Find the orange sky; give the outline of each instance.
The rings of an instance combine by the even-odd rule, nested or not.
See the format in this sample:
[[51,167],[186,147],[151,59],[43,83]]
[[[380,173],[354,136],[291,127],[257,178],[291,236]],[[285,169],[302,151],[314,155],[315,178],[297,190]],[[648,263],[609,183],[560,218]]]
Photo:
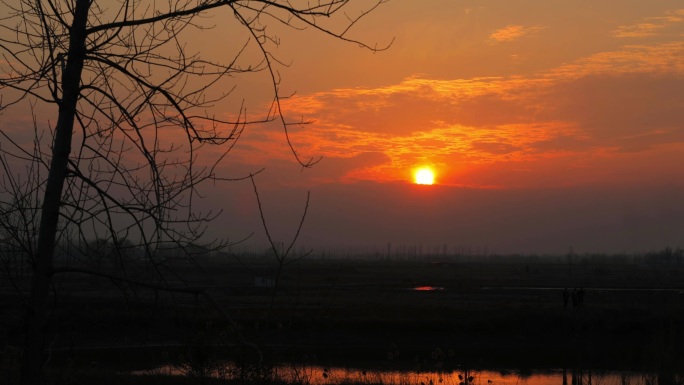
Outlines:
[[[309,241],[336,244],[381,244],[388,242],[486,246],[504,252],[565,252],[570,245],[584,252],[641,251],[679,245],[684,237],[684,206],[679,201],[684,173],[684,9],[677,1],[591,1],[563,2],[441,1],[419,2],[396,0],[382,6],[361,25],[357,33],[366,41],[382,43],[395,39],[389,51],[374,53],[309,34],[297,34],[283,43],[282,54],[293,59],[291,67],[283,71],[283,89],[298,92],[283,104],[287,115],[316,121],[292,133],[292,138],[300,155],[324,159],[311,170],[300,170],[282,144],[283,136],[278,128],[249,131],[242,140],[249,148],[239,149],[233,156],[246,164],[269,165],[261,180],[264,185],[314,190]],[[437,171],[435,191],[412,197],[412,169],[429,165]],[[478,197],[483,189],[496,191]],[[281,200],[275,192],[273,206]]]
[[[409,180],[412,167],[431,164],[438,172],[438,183],[455,186],[510,188],[575,186],[590,183],[619,183],[640,181],[642,177],[666,179],[680,175],[683,110],[681,93],[684,70],[684,8],[678,8],[675,1],[624,6],[624,2],[556,4],[552,6],[536,1],[525,2],[525,7],[489,2],[431,2],[427,5],[395,0],[383,6],[363,26],[364,40],[383,42],[396,39],[389,51],[373,54],[332,41],[313,58],[285,45],[284,53],[293,60],[292,67],[284,72],[285,85],[298,93],[283,104],[287,115],[316,121],[292,136],[301,154],[325,159],[311,175],[310,182],[349,183],[362,180],[386,182]],[[254,136],[260,147],[280,147],[281,133],[276,130]],[[319,40],[298,33],[299,49],[317,46]]]
[[[275,124],[250,126],[220,169],[225,177],[239,177],[266,166],[257,178],[276,239],[288,240],[298,220],[307,190],[313,191],[310,211],[301,242],[312,247],[401,244],[447,245],[454,248],[483,247],[500,252],[565,252],[571,245],[579,252],[629,252],[681,246],[684,235],[684,77],[684,6],[677,0],[629,1],[621,0],[553,2],[539,0],[511,1],[391,0],[366,17],[350,35],[371,45],[393,43],[388,50],[377,53],[312,32],[273,27],[281,39],[275,55],[290,66],[279,67],[281,95],[294,94],[281,104],[289,120],[313,120],[312,124],[290,130],[293,144],[303,159],[323,159],[311,169],[301,169],[286,144],[282,128]],[[262,238],[251,184],[238,182],[211,188],[204,203],[226,210],[218,222],[216,234],[236,239],[255,232],[255,242]],[[220,117],[234,116],[243,100],[250,118],[262,117],[272,98],[268,75],[262,72],[226,80],[215,93],[236,86],[234,93],[212,111]],[[216,28],[188,36],[188,48],[210,58],[226,58],[245,41],[227,12],[216,12],[204,19]],[[426,165],[436,170],[435,186],[413,186],[412,170]],[[29,124],[25,117],[5,116],[4,130]]]

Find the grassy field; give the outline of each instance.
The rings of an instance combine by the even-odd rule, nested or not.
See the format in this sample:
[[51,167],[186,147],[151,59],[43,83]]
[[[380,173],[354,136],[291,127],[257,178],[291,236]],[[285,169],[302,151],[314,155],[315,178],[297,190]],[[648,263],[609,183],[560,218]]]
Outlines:
[[[257,354],[247,346],[256,345],[267,360],[349,364],[423,370],[463,365],[473,368],[551,368],[572,367],[668,371],[684,368],[684,265],[676,262],[613,257],[485,257],[424,257],[407,260],[376,258],[372,260],[353,260],[308,258],[285,267],[279,278],[277,289],[254,286],[254,277],[275,275],[277,267],[270,258],[251,259],[239,262],[230,258],[213,258],[200,261],[205,272],[200,273],[184,265],[170,266],[171,270],[183,272],[175,286],[187,281],[207,291],[215,303],[193,295],[163,293],[145,289],[116,288],[109,281],[76,275],[60,278],[56,283],[58,291],[51,320],[51,344],[56,368],[71,365],[134,369],[143,369],[201,354],[213,359],[236,358]],[[17,292],[3,286],[1,322],[7,340],[3,355],[4,365],[10,365],[12,347],[20,345],[21,328]],[[562,291],[583,287],[586,293],[583,307],[563,306]],[[439,290],[413,290],[428,286]]]

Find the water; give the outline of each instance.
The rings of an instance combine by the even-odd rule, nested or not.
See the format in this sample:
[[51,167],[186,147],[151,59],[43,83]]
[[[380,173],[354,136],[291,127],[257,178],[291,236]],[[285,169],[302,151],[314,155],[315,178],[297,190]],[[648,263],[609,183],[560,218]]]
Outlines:
[[419,385],[510,385],[518,384],[537,385],[621,385],[626,384],[633,385],[652,384],[651,379],[636,373],[606,373],[598,374],[587,371],[553,370],[528,373],[519,373],[503,371],[470,371],[464,370],[448,372],[372,371],[344,368],[308,367],[310,384],[316,385],[357,383],[363,384],[404,385],[414,384]]
[[[600,372],[585,370],[558,369],[539,371],[506,371],[484,370],[480,371],[458,370],[446,372],[433,371],[425,372],[391,370],[375,370],[307,365],[286,365],[273,369],[278,378],[295,383],[317,385],[338,385],[361,384],[374,385],[378,384],[387,385],[556,385],[655,385],[661,383],[684,384],[684,375],[659,379],[657,375],[633,372]],[[184,375],[183,370],[172,366],[165,366],[154,370],[134,372],[133,374],[142,375],[149,374]],[[227,363],[215,372],[214,377],[230,377],[229,373],[235,373]]]
[[418,287],[414,287],[410,288],[410,290],[417,291],[440,291],[445,290],[445,288],[441,286],[416,286]]

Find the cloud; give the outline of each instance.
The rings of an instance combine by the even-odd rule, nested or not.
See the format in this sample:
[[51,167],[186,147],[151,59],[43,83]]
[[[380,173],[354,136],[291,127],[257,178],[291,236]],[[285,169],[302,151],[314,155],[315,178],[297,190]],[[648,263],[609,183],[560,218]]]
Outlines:
[[613,36],[620,38],[643,37],[653,36],[657,34],[657,32],[666,27],[662,24],[650,23],[639,23],[639,24],[628,26],[620,26],[617,30],[613,32]]
[[315,183],[351,182],[356,180],[356,175],[387,164],[392,160],[385,154],[381,152],[362,152],[350,157],[326,157],[322,159],[320,163],[306,172],[308,177]]
[[499,141],[494,141],[492,142],[474,142],[470,145],[473,150],[480,151],[487,153],[496,154],[508,154],[520,150],[520,148],[508,143],[503,143]]
[[677,9],[679,10],[669,11],[663,16],[645,18],[643,21],[632,25],[626,25],[618,27],[613,33],[613,36],[619,38],[641,38],[655,36],[659,34],[668,28],[676,24],[681,24],[684,20],[684,9]]
[[639,148],[645,149],[655,145],[673,142],[684,143],[684,129],[678,122],[684,121],[684,95],[680,92],[684,85],[684,77],[679,77],[651,74],[628,74],[608,76],[589,76],[559,84],[548,91],[546,98],[547,108],[541,115],[564,121],[573,121],[591,135],[591,141],[594,145],[609,146],[624,149],[629,148],[633,150]]
[[573,79],[594,75],[609,76],[632,74],[669,74],[679,76],[684,75],[684,41],[674,41],[659,44],[647,45],[628,45],[616,50],[597,53],[549,71],[544,76],[549,79],[556,81],[560,78]]
[[539,26],[509,25],[505,27],[495,31],[490,34],[489,38],[497,42],[505,42],[514,41],[526,36],[532,35],[546,28],[545,27]]
[[498,78],[484,78],[441,80],[411,77],[398,84],[374,89],[340,89],[289,99],[283,103],[284,109],[294,116],[305,115],[317,121],[315,126],[330,128],[343,131],[358,130],[368,133],[408,135],[423,131],[439,122],[443,124],[488,125],[515,123],[521,121],[523,115],[529,115],[532,111],[527,110],[525,105],[520,104],[523,94],[537,81],[532,79],[521,80]]
[[[431,79],[421,76],[412,76],[394,84],[371,88],[343,88],[291,97],[281,102],[287,117],[302,117],[315,121],[302,127],[290,126],[290,137],[297,152],[307,158],[320,156],[331,161],[331,171],[309,173],[311,181],[321,182],[367,180],[390,182],[410,180],[410,170],[417,165],[428,164],[438,170],[440,183],[475,186],[508,186],[568,184],[609,179],[587,170],[597,169],[608,158],[624,159],[625,154],[659,151],[668,146],[684,147],[684,96],[679,92],[684,86],[684,42],[669,42],[661,44],[632,45],[588,56],[546,71],[520,76],[455,79]],[[273,129],[243,138],[243,144],[260,150],[264,157],[291,159],[291,154],[282,146],[283,129]],[[555,178],[546,166],[551,164],[558,170],[568,170],[566,178]],[[244,154],[245,161],[259,159],[260,155]]]

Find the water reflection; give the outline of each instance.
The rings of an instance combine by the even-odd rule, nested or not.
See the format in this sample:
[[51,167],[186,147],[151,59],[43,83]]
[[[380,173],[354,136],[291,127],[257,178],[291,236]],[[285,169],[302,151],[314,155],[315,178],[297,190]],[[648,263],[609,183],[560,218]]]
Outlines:
[[516,373],[505,371],[472,371],[432,372],[375,371],[368,371],[340,368],[318,368],[310,368],[310,376],[311,384],[319,385],[334,384],[368,384],[401,385],[413,384],[420,385],[512,385],[516,384],[539,385],[621,385],[625,384],[636,385],[655,384],[642,375],[631,373],[605,373],[598,375],[588,371],[566,370],[561,370],[527,373]]
[[411,290],[416,291],[441,291],[445,289],[444,287],[438,286],[419,286],[411,288]]
[[[458,370],[447,372],[418,372],[391,370],[374,370],[303,365],[283,365],[273,369],[273,378],[292,383],[318,385],[348,385],[352,384],[369,385],[381,384],[386,385],[515,385],[523,384],[530,385],[642,385],[681,384],[684,379],[680,376],[665,379],[661,376],[634,372],[594,372],[587,370],[564,369],[540,371],[498,371],[486,370],[480,371]],[[139,375],[151,374],[180,375],[184,374],[181,370],[172,366],[165,366],[151,371],[143,371],[132,373]],[[227,364],[212,377],[226,377],[226,373],[235,373],[235,370],[226,369],[231,365]]]

